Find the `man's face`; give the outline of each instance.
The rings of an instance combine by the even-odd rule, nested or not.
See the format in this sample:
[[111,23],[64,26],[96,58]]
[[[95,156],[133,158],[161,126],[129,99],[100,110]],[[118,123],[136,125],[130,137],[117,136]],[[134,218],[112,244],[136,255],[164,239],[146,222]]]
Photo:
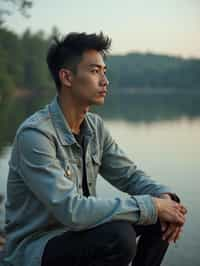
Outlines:
[[78,65],[76,74],[72,74],[71,90],[73,97],[81,104],[89,106],[95,104],[103,104],[105,96],[107,91],[108,81],[106,77],[106,66],[104,62],[103,58],[101,54],[95,50],[89,50],[84,53],[81,61]]

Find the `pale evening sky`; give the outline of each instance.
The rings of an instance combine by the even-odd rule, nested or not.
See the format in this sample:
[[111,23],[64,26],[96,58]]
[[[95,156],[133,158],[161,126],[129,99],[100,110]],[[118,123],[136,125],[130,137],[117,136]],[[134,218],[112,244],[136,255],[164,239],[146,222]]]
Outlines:
[[200,58],[200,0],[136,0],[126,0],[122,1],[112,0],[86,0],[82,1],[74,0],[59,0],[55,1],[41,0],[35,0],[33,8],[29,12],[31,16],[28,20],[16,13],[12,16],[8,17],[6,24],[9,28],[21,34],[29,26],[34,33],[42,28],[49,35],[53,26],[58,27],[61,33],[65,34],[72,31],[85,32],[89,33],[102,31],[109,35],[113,40],[112,47],[112,53],[125,53],[133,51],[161,53],[165,54],[180,55],[184,57],[196,57]]

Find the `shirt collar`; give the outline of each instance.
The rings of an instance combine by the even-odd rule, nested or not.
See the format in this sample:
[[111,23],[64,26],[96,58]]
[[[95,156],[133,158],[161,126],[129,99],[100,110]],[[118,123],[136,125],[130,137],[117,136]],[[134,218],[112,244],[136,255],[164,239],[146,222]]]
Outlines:
[[[58,96],[57,95],[49,105],[49,111],[52,118],[52,121],[58,136],[59,136],[60,140],[63,145],[71,145],[77,142],[72,132],[66,119],[65,118],[61,108],[60,107],[58,100]],[[93,134],[93,130],[94,130],[91,125],[88,116],[88,115],[86,112],[85,118],[82,123],[83,123],[81,127],[82,127],[82,132],[84,135],[85,136],[91,137]]]

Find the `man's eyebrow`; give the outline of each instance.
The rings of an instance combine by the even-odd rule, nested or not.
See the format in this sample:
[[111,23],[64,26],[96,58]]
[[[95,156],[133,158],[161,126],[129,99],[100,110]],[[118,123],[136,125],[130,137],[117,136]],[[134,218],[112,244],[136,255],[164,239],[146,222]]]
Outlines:
[[89,64],[89,67],[95,67],[100,68],[107,69],[107,66],[106,65],[94,64]]

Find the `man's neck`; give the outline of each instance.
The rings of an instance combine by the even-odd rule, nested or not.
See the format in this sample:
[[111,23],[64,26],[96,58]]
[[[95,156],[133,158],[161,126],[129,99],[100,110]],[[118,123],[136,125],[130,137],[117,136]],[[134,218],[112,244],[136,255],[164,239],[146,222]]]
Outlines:
[[79,103],[74,102],[70,97],[64,97],[59,96],[59,103],[65,118],[72,132],[72,133],[79,134],[80,132],[80,128],[81,124],[83,121],[88,110],[89,110],[89,106],[84,106]]

